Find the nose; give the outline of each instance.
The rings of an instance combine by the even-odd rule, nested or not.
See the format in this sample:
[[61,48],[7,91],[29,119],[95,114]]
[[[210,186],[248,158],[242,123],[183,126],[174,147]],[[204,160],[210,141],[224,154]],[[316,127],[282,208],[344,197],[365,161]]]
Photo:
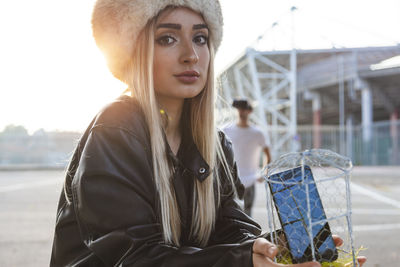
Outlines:
[[180,62],[183,64],[194,64],[198,62],[199,58],[199,57],[192,41],[190,40],[191,41],[187,41],[182,45],[182,49],[180,57]]

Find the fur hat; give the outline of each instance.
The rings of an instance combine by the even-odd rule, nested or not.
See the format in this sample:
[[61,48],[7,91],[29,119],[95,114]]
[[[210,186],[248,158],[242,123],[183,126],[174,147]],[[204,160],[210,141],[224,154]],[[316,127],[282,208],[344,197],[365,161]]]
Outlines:
[[161,11],[168,6],[186,7],[200,13],[208,26],[213,42],[213,46],[216,52],[221,42],[223,21],[219,0],[97,0],[92,15],[92,23],[93,35],[98,46],[105,55],[109,68],[115,77],[123,81],[124,72],[134,49],[136,40],[140,32],[145,26],[149,20],[156,16]]

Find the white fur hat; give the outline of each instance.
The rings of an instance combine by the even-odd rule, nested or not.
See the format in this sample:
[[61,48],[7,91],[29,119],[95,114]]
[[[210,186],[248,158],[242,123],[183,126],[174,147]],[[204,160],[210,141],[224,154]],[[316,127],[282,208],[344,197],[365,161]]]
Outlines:
[[93,10],[92,23],[93,35],[98,46],[105,55],[110,69],[114,76],[123,81],[124,72],[134,49],[136,40],[140,32],[145,26],[147,22],[168,6],[186,7],[200,13],[203,17],[209,29],[213,42],[213,46],[216,52],[221,42],[223,21],[219,0],[97,0]]

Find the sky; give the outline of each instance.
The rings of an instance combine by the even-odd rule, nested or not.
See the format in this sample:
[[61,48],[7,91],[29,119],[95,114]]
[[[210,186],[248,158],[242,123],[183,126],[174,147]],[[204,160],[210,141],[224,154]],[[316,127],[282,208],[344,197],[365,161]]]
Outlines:
[[[92,39],[90,22],[91,12],[95,0],[71,0],[67,1],[55,0],[20,0],[18,1],[4,1],[0,10],[0,131],[8,124],[23,125],[32,133],[42,128],[48,131],[58,130],[83,131],[99,109],[120,95],[126,86],[117,80],[109,73],[102,55]],[[282,50],[291,49],[293,45],[297,49],[394,45],[400,42],[400,0],[275,0],[221,0],[224,19],[224,37],[216,59],[216,71],[220,72],[237,58],[249,46],[262,50]],[[296,6],[298,11],[290,12],[291,6]],[[264,36],[257,42],[258,36]],[[292,19],[295,23],[292,29]]]

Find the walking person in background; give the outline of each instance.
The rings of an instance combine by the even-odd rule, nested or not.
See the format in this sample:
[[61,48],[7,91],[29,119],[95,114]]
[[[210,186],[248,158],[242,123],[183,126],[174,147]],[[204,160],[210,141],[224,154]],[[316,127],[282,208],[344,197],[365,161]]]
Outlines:
[[[217,131],[214,118],[215,95],[214,80],[214,55],[219,46],[222,36],[222,14],[218,0],[96,0],[92,20],[94,37],[107,59],[109,67],[114,76],[127,84],[131,94],[120,97],[97,114],[81,138],[69,165],[58,207],[50,266],[97,266],[170,267],[269,267],[280,266],[273,261],[279,249],[260,234],[260,226],[245,214],[235,202],[236,194],[243,186],[238,179],[231,144],[222,132]],[[303,267],[320,266],[319,262],[307,262],[295,266]]]
[[247,99],[238,99],[233,101],[232,106],[236,108],[238,112],[238,119],[236,123],[228,126],[223,129],[226,134],[232,141],[235,158],[237,163],[240,181],[245,185],[244,202],[244,210],[247,215],[251,216],[252,212],[251,212],[255,197],[255,185],[256,181],[263,182],[263,178],[260,175],[260,157],[264,151],[265,157],[265,163],[271,163],[271,158],[270,151],[264,135],[261,130],[249,123],[249,116],[253,109],[251,105]]

